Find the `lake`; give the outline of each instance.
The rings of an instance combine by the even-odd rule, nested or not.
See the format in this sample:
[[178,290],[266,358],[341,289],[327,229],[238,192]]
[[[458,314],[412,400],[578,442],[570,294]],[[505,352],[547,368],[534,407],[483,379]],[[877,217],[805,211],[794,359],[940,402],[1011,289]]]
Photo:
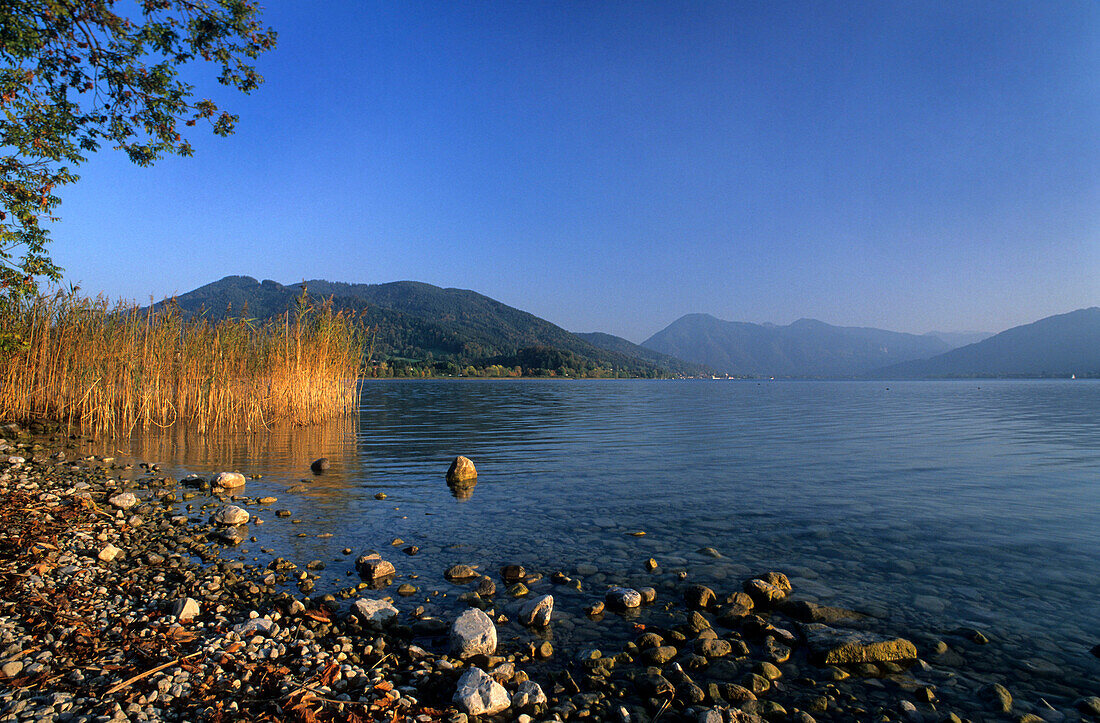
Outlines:
[[[317,589],[330,592],[351,584],[352,559],[341,549],[377,549],[422,591],[408,602],[445,610],[465,588],[445,582],[441,572],[453,563],[477,564],[494,576],[501,565],[515,562],[542,573],[582,571],[583,592],[555,590],[555,643],[573,648],[607,636],[631,637],[629,626],[587,620],[580,609],[617,581],[657,587],[663,599],[675,600],[682,577],[732,591],[747,574],[772,569],[788,572],[799,595],[872,613],[895,632],[940,636],[963,625],[980,629],[992,639],[988,667],[1021,675],[1050,675],[1077,689],[1100,677],[1100,662],[1088,652],[1100,639],[1100,383],[1085,381],[794,382],[723,381],[397,380],[364,383],[358,420],[320,428],[224,437],[201,437],[177,431],[135,437],[122,451],[161,465],[175,476],[232,469],[264,476],[248,483],[245,494],[280,498],[251,530],[259,539],[223,556],[265,561],[275,554],[327,563]],[[455,496],[443,480],[450,460],[460,453],[475,460],[479,481],[465,500]],[[331,459],[332,469],[314,478],[308,464],[321,455]],[[652,556],[661,566],[659,574],[646,574],[642,563]],[[276,518],[276,508],[291,510],[293,519]],[[415,557],[400,552],[408,544],[421,548]],[[718,551],[720,559],[698,551],[706,546]]]

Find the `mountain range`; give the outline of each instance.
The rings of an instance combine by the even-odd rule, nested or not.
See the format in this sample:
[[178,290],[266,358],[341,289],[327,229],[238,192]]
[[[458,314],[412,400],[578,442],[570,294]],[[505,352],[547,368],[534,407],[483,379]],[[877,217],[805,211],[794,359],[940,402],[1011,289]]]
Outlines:
[[390,373],[439,373],[450,374],[521,369],[525,375],[552,374],[570,376],[729,376],[811,378],[918,378],[976,376],[1100,376],[1100,309],[1090,308],[1048,318],[994,335],[974,332],[911,334],[861,327],[842,327],[807,318],[785,326],[724,321],[706,314],[686,314],[639,345],[603,332],[573,333],[543,319],[473,291],[407,281],[378,284],[354,284],[316,280],[289,285],[243,276],[230,276],[173,298],[184,314],[217,320],[232,315],[267,320],[292,310],[304,284],[312,298],[330,298],[335,308],[360,314],[374,334],[374,369]]

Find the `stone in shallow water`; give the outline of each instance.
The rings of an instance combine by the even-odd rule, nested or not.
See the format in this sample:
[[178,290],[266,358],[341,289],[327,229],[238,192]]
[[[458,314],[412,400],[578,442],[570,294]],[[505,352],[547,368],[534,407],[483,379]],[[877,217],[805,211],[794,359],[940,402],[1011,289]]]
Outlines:
[[760,578],[755,578],[749,580],[744,583],[744,589],[754,600],[756,604],[761,604],[765,605],[778,603],[786,598],[787,592],[780,587],[770,583]]
[[214,516],[214,521],[220,525],[235,526],[245,524],[249,521],[250,517],[249,513],[241,507],[234,505],[227,505],[219,510]]
[[845,620],[857,620],[867,616],[855,611],[842,608],[823,605],[808,601],[798,600],[785,602],[780,608],[784,613],[798,621],[817,623],[833,623]]
[[444,576],[447,580],[454,581],[458,581],[471,580],[479,575],[471,566],[462,564],[456,564],[449,568],[444,572]]
[[484,715],[493,715],[507,709],[511,702],[508,694],[504,687],[490,676],[479,668],[472,667],[462,675],[458,682],[452,701],[469,715],[479,716]]
[[526,602],[521,609],[519,618],[521,623],[528,626],[544,627],[550,624],[554,603],[554,598],[550,595],[544,595]]
[[245,485],[245,478],[241,473],[233,472],[220,472],[212,479],[212,486],[223,488],[233,488],[240,487]]
[[494,623],[482,610],[471,608],[458,617],[452,626],[449,635],[451,654],[459,658],[465,658],[480,654],[491,655],[496,651],[497,641],[497,631]]
[[700,609],[705,609],[711,606],[716,601],[716,596],[714,592],[711,588],[701,585],[692,585],[685,589],[684,594],[685,603],[691,608]]
[[468,458],[464,456],[457,456],[452,462],[446,474],[446,478],[449,483],[463,482],[477,478],[477,471],[472,461]]
[[609,589],[605,596],[605,600],[608,606],[620,610],[639,607],[642,602],[642,596],[637,590],[616,586]]
[[311,463],[311,470],[315,475],[320,474],[327,470],[332,466],[328,458],[322,457]]
[[1010,712],[1012,707],[1012,697],[1009,691],[1003,686],[999,684],[991,684],[986,686],[979,691],[979,695],[983,701],[992,706],[994,710],[1004,713]]
[[852,664],[902,660],[911,660],[917,658],[917,651],[914,643],[902,638],[888,638],[868,632],[836,629],[817,623],[809,623],[801,625],[810,653],[811,661],[818,665]]
[[356,569],[362,578],[369,580],[377,580],[395,575],[395,569],[391,562],[383,560],[377,553],[363,554],[356,560],[355,565]]

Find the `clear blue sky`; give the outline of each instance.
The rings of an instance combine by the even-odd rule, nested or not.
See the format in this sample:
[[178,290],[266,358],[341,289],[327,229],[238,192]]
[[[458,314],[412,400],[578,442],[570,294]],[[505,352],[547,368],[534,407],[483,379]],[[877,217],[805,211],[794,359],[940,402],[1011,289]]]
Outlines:
[[406,279],[473,289],[577,331],[603,330],[640,341],[687,312],[707,312],[724,319],[786,323],[807,315],[832,323],[913,331],[1003,328],[1100,302],[1100,3],[1090,0],[1047,2],[539,2],[397,3],[268,1],[265,17],[279,32],[278,48],[259,62],[267,83],[249,97],[218,88],[210,68],[194,67],[194,83],[241,117],[237,134],[226,140],[196,133],[196,156],[142,169],[106,150],[81,168],[82,181],[65,190],[51,252],[85,291],[146,301],[238,273],[290,283],[310,278],[372,283]]

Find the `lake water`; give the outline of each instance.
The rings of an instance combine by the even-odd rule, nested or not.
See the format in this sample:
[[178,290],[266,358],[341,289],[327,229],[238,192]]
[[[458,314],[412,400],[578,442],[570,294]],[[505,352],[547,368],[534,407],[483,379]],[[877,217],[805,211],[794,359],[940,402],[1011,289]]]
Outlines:
[[[631,635],[626,623],[588,621],[579,611],[612,581],[656,586],[664,599],[676,600],[677,574],[730,591],[749,573],[772,569],[789,572],[797,593],[818,601],[870,611],[896,632],[942,634],[963,625],[980,628],[992,638],[990,666],[1020,675],[1052,675],[1078,689],[1100,678],[1100,663],[1088,650],[1100,641],[1100,383],[1073,381],[850,382],[434,380],[367,382],[358,422],[254,437],[202,438],[178,432],[145,436],[122,450],[179,475],[233,469],[265,476],[248,484],[245,494],[280,498],[252,529],[260,540],[224,554],[265,561],[273,554],[328,563],[317,589],[334,590],[349,584],[352,559],[341,548],[377,549],[426,593],[407,602],[445,608],[463,588],[444,582],[441,572],[453,563],[478,564],[494,577],[500,565],[517,562],[545,574],[591,564],[581,594],[556,588],[555,644],[574,647],[611,634]],[[457,499],[443,481],[447,465],[457,453],[475,460],[480,480],[467,499]],[[313,478],[308,464],[321,455],[332,459],[332,470]],[[662,563],[660,573],[650,576],[641,565],[650,556]],[[295,520],[275,518],[274,508],[290,509]],[[409,543],[422,548],[414,558],[399,551]],[[696,552],[706,545],[723,554],[717,559]]]

